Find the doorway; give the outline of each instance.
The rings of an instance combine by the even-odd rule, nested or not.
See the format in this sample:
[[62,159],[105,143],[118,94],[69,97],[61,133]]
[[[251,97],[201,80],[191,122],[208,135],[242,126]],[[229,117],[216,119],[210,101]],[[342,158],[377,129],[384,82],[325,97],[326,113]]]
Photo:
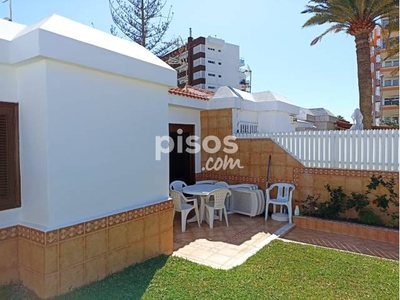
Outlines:
[[[195,129],[194,125],[173,124],[169,124],[169,134],[175,145],[174,149],[170,152],[169,157],[169,168],[170,172],[169,176],[170,182],[177,180],[183,181],[189,185],[195,183],[195,154],[192,154],[185,151],[187,147],[185,141],[188,136],[194,135]],[[178,136],[182,138],[183,143],[182,151],[177,152],[179,150],[177,146],[178,140]],[[178,134],[177,132],[179,129],[183,130],[182,134]]]

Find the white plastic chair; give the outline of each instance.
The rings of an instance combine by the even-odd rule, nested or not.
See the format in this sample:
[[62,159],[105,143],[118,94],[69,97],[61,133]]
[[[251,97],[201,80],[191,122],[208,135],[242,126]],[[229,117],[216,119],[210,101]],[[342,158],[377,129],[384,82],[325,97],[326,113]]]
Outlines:
[[[219,187],[228,189],[229,188],[229,184],[227,182],[223,181],[218,181],[220,182],[216,182],[214,185]],[[231,207],[231,197],[229,196],[227,196],[226,203],[227,210],[229,211]],[[212,200],[211,198],[210,200]]]
[[[287,206],[288,210],[289,223],[292,223],[292,202],[293,192],[295,189],[295,185],[294,185],[290,183],[274,183],[267,189],[266,190],[266,199],[265,216],[265,220],[267,220],[268,216],[268,212],[269,204],[273,204],[273,213],[277,212],[276,211],[276,205],[280,205],[281,207],[281,213],[282,211],[282,206]],[[271,199],[270,195],[271,191],[275,188],[277,188],[277,197]]]
[[[186,232],[186,226],[188,214],[189,214],[194,208],[199,228],[200,227],[199,214],[197,202],[196,198],[191,199],[187,199],[181,192],[173,190],[170,190],[170,196],[172,197],[174,206],[173,217],[174,219],[175,213],[176,212],[180,212],[181,214],[181,226],[182,232]],[[188,203],[193,202],[193,205]]]
[[221,222],[222,220],[222,212],[224,213],[226,224],[229,228],[229,226],[226,207],[225,202],[226,198],[231,195],[231,191],[228,189],[223,188],[212,192],[207,198],[208,201],[206,201],[205,208],[207,209],[208,221],[209,224],[211,229],[213,229],[214,217],[214,213],[215,211],[219,211],[219,218]]
[[215,180],[203,180],[201,181],[196,181],[195,185],[196,184],[214,184],[219,181]]
[[177,191],[182,192],[183,188],[187,186],[187,185],[184,181],[176,180],[172,182],[171,181],[169,188],[171,189],[169,190],[173,190]]
[[225,188],[228,188],[229,185],[227,185],[229,184],[223,181],[218,181],[220,182],[217,182],[213,185],[218,186]]

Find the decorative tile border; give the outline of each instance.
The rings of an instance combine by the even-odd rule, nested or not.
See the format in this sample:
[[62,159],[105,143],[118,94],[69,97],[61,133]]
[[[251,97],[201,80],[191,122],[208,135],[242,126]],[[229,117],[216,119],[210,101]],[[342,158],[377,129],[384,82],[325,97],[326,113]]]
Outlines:
[[18,228],[18,235],[19,237],[24,239],[26,240],[30,240],[31,232],[30,228],[28,227],[24,227],[26,226],[19,225]]
[[[256,184],[258,185],[267,183],[266,182],[266,178],[265,176],[255,177],[247,176],[225,175],[217,174],[201,173],[197,173],[196,176],[196,181],[205,180],[216,180],[230,182],[234,181],[238,181],[243,183]],[[291,183],[294,181],[289,180],[272,178],[274,182],[284,182]]]
[[293,180],[296,186],[298,185],[299,177],[300,174],[328,175],[332,176],[357,177],[369,178],[375,175],[380,175],[384,178],[392,178],[398,181],[399,177],[399,172],[383,171],[369,171],[359,170],[337,169],[315,168],[293,168]]
[[98,219],[96,219],[91,221],[85,222],[85,233],[90,233],[95,232],[102,229],[107,228],[108,224],[108,218],[106,217]]
[[0,229],[0,241],[10,239],[17,237],[18,237],[18,226],[13,226],[9,227]]
[[209,180],[229,181],[240,181],[248,183],[252,183],[257,184],[265,183],[266,179],[264,176],[256,177],[247,176],[229,175],[216,174],[202,173],[197,173],[196,175],[196,179],[197,181],[202,180],[206,180],[211,179]]
[[[374,175],[380,175],[384,178],[392,178],[398,181],[399,177],[399,173],[395,172],[385,171],[371,171],[357,170],[337,169],[315,168],[293,168],[293,181],[282,179],[272,178],[274,182],[284,182],[293,183],[298,187],[299,179],[299,175],[304,174],[323,175],[351,177],[361,177],[368,178]],[[211,173],[196,173],[196,181],[205,180],[216,180],[230,182],[234,181],[237,182],[237,181],[245,183],[259,184],[263,184],[266,180],[265,176],[255,177],[247,176],[227,175]]]
[[164,202],[116,214],[101,218],[96,219],[66,227],[46,232],[20,225],[13,226],[4,228],[0,228],[0,241],[19,237],[25,240],[34,242],[43,245],[50,245],[84,235],[86,233],[91,233],[102,229],[120,224],[130,220],[137,219],[163,211],[168,210],[173,208],[173,203],[171,199]]
[[52,230],[54,231],[46,232],[46,245],[50,245],[55,244],[58,242],[59,242],[59,230]]
[[137,209],[131,210],[127,212],[128,220],[138,219],[143,217],[145,214],[145,209],[141,208],[139,209]]
[[85,229],[84,223],[79,223],[81,224],[78,224],[59,229],[59,240],[61,241],[66,240],[83,235],[85,232],[84,227]]
[[126,212],[122,212],[124,213],[121,213],[109,216],[108,219],[108,227],[114,226],[122,223],[126,222],[127,218],[126,217]]
[[42,245],[45,245],[45,232],[34,229],[31,228],[30,240],[34,242],[38,243]]

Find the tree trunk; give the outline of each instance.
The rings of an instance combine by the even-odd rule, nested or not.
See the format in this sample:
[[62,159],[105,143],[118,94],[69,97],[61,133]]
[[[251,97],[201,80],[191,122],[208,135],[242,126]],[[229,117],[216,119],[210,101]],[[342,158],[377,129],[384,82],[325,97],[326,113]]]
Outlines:
[[364,129],[371,129],[372,121],[372,84],[370,55],[369,36],[369,32],[362,32],[355,35],[356,50],[357,58],[358,76],[359,98],[359,104],[361,112],[363,115],[363,121]]

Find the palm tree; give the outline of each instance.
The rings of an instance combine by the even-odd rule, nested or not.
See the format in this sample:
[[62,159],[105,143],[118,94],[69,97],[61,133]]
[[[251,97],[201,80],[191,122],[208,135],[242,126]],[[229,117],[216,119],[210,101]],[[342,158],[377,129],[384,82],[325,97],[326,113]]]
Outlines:
[[302,13],[310,13],[314,15],[303,25],[303,28],[309,26],[327,24],[332,26],[312,41],[311,45],[318,43],[327,33],[331,32],[335,33],[344,32],[355,37],[358,74],[359,100],[359,106],[364,118],[363,123],[365,129],[370,129],[372,124],[372,89],[370,59],[370,49],[369,38],[371,33],[376,26],[380,26],[379,19],[384,18],[389,18],[389,22],[398,26],[399,10],[399,0],[311,0]]

